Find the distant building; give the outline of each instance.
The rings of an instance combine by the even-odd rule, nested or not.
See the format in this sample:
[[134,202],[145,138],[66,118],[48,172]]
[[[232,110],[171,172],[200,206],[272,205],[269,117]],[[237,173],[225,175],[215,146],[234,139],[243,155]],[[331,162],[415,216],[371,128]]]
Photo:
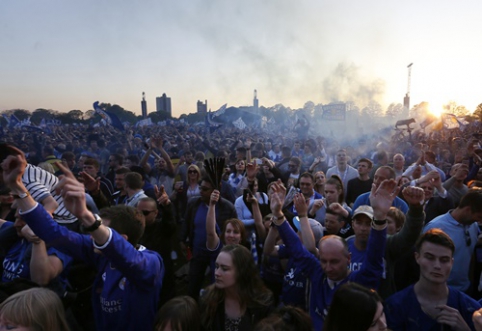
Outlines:
[[197,103],[197,113],[206,113],[207,111],[207,101],[206,99],[204,104],[202,101],[198,100]]
[[257,90],[254,90],[253,107],[253,109],[256,113],[259,109],[259,101],[257,97]]
[[146,93],[142,92],[142,97],[141,106],[142,116],[143,118],[147,118],[147,104],[145,98],[145,94]]
[[166,95],[164,92],[163,95],[161,97],[157,97],[156,100],[156,111],[159,112],[165,112],[170,116],[172,116],[171,102],[171,98],[166,96]]

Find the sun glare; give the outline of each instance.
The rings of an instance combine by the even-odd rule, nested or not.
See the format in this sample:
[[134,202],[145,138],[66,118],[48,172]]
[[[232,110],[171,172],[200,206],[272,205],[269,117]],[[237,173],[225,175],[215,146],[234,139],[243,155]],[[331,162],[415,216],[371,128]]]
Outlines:
[[447,111],[443,108],[442,103],[430,102],[429,102],[429,112],[433,115],[440,117],[442,113],[446,112]]

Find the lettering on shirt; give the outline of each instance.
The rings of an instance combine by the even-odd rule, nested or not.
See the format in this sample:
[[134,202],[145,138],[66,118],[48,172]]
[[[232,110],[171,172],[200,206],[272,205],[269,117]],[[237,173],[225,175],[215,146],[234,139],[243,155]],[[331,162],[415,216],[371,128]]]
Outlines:
[[3,263],[3,270],[4,268],[3,274],[3,278],[5,279],[12,280],[19,277],[19,275],[22,273],[24,266],[22,262],[9,260],[4,260]]
[[291,268],[289,272],[285,274],[284,279],[285,282],[288,283],[289,286],[293,286],[298,288],[302,288],[304,287],[304,283],[300,281],[296,281],[292,280],[295,278],[295,269],[293,268]]
[[107,313],[116,313],[122,311],[122,299],[112,300],[108,300],[100,295],[100,303],[102,311],[106,312]]
[[349,267],[351,271],[358,271],[362,268],[363,262],[351,262]]

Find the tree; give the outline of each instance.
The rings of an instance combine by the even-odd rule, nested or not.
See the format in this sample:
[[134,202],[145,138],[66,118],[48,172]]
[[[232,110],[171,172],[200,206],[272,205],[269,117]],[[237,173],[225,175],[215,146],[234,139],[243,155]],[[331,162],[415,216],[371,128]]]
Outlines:
[[482,121],[482,103],[480,103],[476,108],[475,112],[474,110],[473,116],[474,116],[478,117],[479,121]]
[[47,120],[56,118],[58,114],[57,113],[56,111],[47,109],[40,108],[33,111],[31,118],[31,122],[37,124],[38,126],[42,120],[43,119]]
[[79,121],[83,119],[83,112],[80,110],[72,110],[67,113],[67,117],[71,119],[72,122],[77,121]]
[[391,103],[388,107],[385,113],[385,116],[391,118],[395,118],[402,114],[402,113],[404,109],[403,105],[401,103],[395,104],[396,103]]
[[459,106],[455,106],[457,107],[453,110],[453,114],[457,116],[457,117],[462,116],[466,116],[470,114],[470,112],[465,106],[461,105]]

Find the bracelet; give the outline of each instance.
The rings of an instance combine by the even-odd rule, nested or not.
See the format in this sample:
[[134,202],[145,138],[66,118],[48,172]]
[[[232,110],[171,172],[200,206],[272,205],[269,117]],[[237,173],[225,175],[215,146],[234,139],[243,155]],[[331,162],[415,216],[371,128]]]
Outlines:
[[29,195],[30,197],[30,193],[27,191],[28,192],[24,192],[17,195],[18,194],[12,194],[13,198],[16,199],[23,199],[28,197]]
[[305,215],[298,215],[299,218],[308,217],[309,214]]
[[377,226],[381,226],[387,224],[388,220],[387,219],[381,220],[375,220],[373,217],[372,222],[373,224]]
[[275,222],[279,220],[284,220],[285,216],[283,215],[279,217],[273,216],[271,220],[273,224],[275,224],[277,226],[282,225]]

